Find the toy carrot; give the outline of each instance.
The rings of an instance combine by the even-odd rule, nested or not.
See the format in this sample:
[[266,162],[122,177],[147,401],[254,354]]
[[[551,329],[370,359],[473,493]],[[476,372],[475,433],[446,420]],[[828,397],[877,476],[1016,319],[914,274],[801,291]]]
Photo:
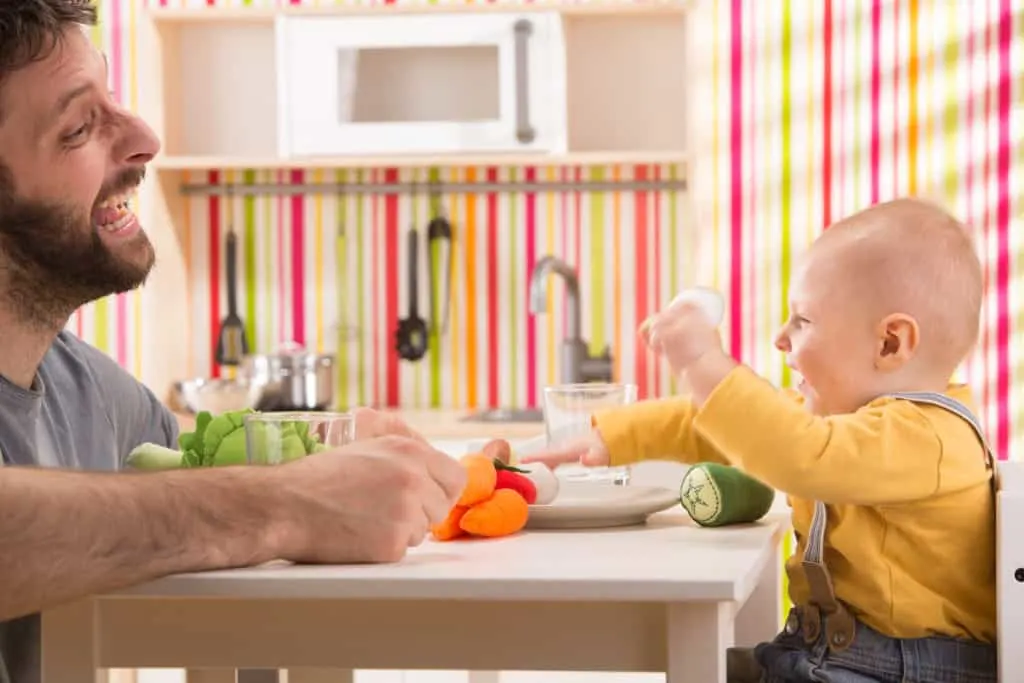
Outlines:
[[456,504],[463,507],[468,507],[486,499],[491,496],[495,489],[497,474],[494,462],[489,458],[481,454],[472,454],[463,457],[460,461],[466,470],[467,476],[467,481],[462,493]]
[[461,520],[469,508],[458,506],[452,508],[445,520],[438,524],[431,527],[431,532],[435,539],[442,541],[452,540],[465,534],[460,525]]
[[473,535],[487,537],[495,537],[511,535],[519,531],[526,525],[529,514],[529,507],[525,499],[517,492],[511,489],[496,489],[490,498],[474,506],[465,512],[459,523],[462,530]]

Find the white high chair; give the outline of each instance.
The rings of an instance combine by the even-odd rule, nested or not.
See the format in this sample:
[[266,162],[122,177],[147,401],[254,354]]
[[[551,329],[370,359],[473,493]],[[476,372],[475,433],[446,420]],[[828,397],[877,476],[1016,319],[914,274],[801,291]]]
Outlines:
[[997,598],[997,642],[999,662],[999,680],[1003,683],[1024,683],[1024,650],[1021,646],[1021,635],[1024,631],[1024,462],[1015,462],[998,463],[1001,481],[996,500],[997,512],[996,558],[997,570],[996,582]]

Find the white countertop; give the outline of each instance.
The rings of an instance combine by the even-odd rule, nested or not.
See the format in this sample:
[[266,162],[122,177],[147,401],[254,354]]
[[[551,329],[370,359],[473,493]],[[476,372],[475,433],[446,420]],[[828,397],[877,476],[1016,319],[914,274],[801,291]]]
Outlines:
[[253,568],[178,575],[121,591],[111,596],[266,598],[459,600],[638,601],[745,600],[788,527],[784,516],[773,513],[757,524],[717,529],[697,527],[681,510],[655,514],[645,526],[595,530],[524,531],[512,537],[444,542],[429,541],[411,551],[403,562],[382,565],[298,566],[281,563]]

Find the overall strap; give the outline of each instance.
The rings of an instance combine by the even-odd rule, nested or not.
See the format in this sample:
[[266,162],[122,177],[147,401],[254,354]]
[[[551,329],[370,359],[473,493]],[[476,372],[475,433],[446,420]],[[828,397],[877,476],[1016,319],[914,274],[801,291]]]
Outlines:
[[[827,523],[827,507],[822,501],[816,501],[802,564],[809,586],[811,602],[806,621],[805,639],[814,641],[819,635],[822,615],[828,617],[825,626],[828,646],[834,650],[843,650],[852,643],[855,630],[855,621],[841,602],[837,600],[830,573],[824,563],[824,540]],[[991,484],[994,492],[998,487],[998,471],[993,452],[989,445],[979,421],[970,409],[962,403],[944,394],[936,392],[900,392],[886,395],[890,397],[944,408],[965,420],[973,429],[984,447],[986,463],[992,470]]]

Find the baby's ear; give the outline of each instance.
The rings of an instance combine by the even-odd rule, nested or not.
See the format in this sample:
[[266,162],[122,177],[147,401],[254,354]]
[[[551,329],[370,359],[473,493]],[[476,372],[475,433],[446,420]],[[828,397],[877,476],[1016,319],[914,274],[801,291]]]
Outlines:
[[913,358],[917,350],[920,339],[919,327],[915,319],[910,315],[899,313],[893,313],[881,320],[877,328],[877,343],[875,361],[876,368],[884,372],[894,371],[902,367]]

